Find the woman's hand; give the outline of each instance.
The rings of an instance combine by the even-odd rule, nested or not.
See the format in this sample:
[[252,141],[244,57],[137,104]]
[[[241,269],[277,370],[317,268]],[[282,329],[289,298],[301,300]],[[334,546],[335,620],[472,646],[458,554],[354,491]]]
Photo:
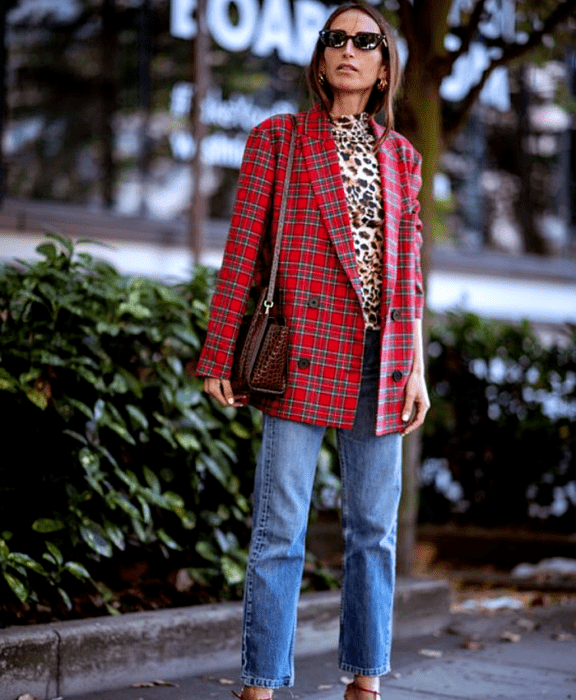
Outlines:
[[405,424],[405,428],[402,433],[403,436],[407,436],[421,426],[424,421],[425,416],[430,406],[430,402],[423,372],[417,371],[412,371],[409,376],[405,389],[405,399],[402,411],[402,419]]
[[211,377],[205,379],[204,384],[204,391],[206,392],[218,401],[221,405],[226,406],[239,407],[245,405],[248,396],[234,396],[231,385],[230,380]]

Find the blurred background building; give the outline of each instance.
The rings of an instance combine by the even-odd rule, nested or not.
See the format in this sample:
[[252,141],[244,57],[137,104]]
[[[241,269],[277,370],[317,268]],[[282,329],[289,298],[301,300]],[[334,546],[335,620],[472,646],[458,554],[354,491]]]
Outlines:
[[[44,227],[111,243],[115,250],[101,251],[126,272],[185,277],[195,254],[205,263],[219,264],[245,139],[250,129],[270,114],[295,111],[309,104],[302,72],[330,7],[319,0],[205,0],[139,0],[14,0],[3,3],[3,95],[0,253],[4,259],[31,255]],[[494,69],[464,123],[443,154],[433,183],[436,206],[431,252],[428,302],[432,309],[466,308],[490,317],[529,318],[542,323],[576,321],[576,144],[574,110],[576,103],[576,52],[570,18],[560,36],[546,35],[528,62],[519,60]],[[485,4],[485,14],[468,46],[441,83],[444,120],[479,81],[502,41],[523,41],[523,5],[510,1]],[[474,3],[454,0],[447,19],[446,50],[456,51]],[[195,54],[198,8],[206,19],[205,50]],[[198,76],[204,77],[197,108],[201,129],[193,118]],[[396,0],[382,4],[393,21],[399,13]],[[195,158],[197,136],[202,136],[200,166]],[[206,215],[191,221],[201,211],[194,196],[202,198]],[[408,44],[400,41],[405,62]]]

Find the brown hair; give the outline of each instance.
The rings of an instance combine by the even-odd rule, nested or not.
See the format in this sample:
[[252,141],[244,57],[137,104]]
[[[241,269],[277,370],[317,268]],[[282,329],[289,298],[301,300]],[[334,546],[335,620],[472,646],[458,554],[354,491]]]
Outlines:
[[[392,27],[380,12],[373,7],[362,2],[348,2],[335,9],[325,23],[323,29],[329,29],[333,21],[340,15],[349,10],[357,10],[363,12],[374,20],[380,29],[380,33],[386,37],[388,48],[380,44],[384,63],[388,65],[387,78],[388,83],[385,90],[381,91],[374,87],[368,100],[366,111],[369,116],[373,116],[383,110],[385,115],[385,131],[379,144],[386,139],[390,131],[394,126],[393,103],[401,81],[401,69],[396,41]],[[306,72],[306,77],[309,89],[313,93],[319,98],[328,112],[330,112],[333,100],[333,96],[330,86],[326,81],[320,82],[320,61],[324,53],[325,45],[318,39],[309,65]]]

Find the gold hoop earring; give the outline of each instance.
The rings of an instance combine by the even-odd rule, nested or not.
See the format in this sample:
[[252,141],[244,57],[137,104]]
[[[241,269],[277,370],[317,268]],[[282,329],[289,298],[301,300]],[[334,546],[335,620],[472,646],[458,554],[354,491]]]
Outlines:
[[380,92],[384,92],[388,84],[388,82],[386,78],[382,79],[381,77],[377,82],[376,86],[377,88]]

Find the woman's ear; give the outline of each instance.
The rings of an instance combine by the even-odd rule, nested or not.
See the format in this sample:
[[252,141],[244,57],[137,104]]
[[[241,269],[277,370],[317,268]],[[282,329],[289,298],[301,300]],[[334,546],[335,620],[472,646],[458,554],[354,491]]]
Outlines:
[[325,74],[326,70],[326,62],[324,56],[321,56],[319,60],[318,69],[319,67],[319,74]]

